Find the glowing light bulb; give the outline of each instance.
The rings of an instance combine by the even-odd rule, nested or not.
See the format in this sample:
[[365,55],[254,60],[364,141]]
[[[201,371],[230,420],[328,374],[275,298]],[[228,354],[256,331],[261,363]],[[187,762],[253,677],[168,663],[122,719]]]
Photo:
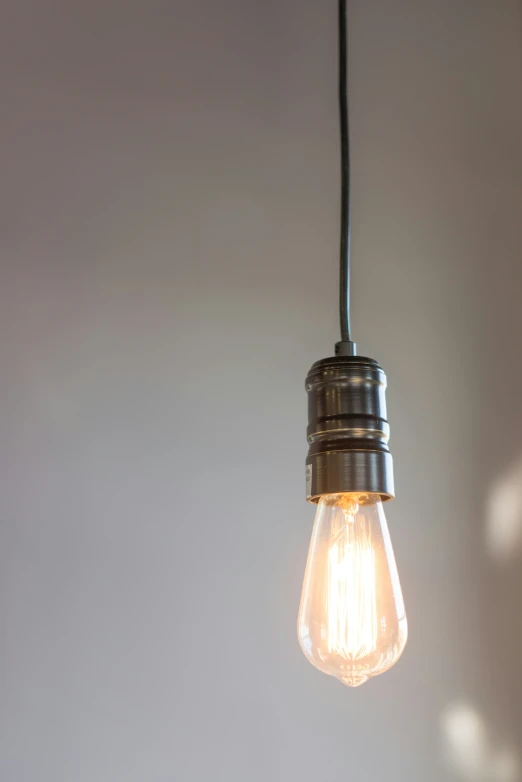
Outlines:
[[298,620],[298,638],[304,654],[313,665],[323,672],[336,677],[345,684],[354,687],[387,670],[399,659],[407,640],[407,622],[399,579],[380,495],[343,493],[322,496],[318,505],[305,574]]

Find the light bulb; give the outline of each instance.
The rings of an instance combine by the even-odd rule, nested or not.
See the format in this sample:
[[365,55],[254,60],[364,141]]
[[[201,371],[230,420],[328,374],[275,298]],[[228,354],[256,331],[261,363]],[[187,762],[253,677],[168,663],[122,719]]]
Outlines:
[[301,647],[308,660],[322,672],[334,676],[347,685],[354,687],[361,685],[371,677],[387,671],[399,658],[407,641],[407,622],[399,579],[380,494],[340,493],[321,496],[318,506],[306,568],[298,620],[298,636]]

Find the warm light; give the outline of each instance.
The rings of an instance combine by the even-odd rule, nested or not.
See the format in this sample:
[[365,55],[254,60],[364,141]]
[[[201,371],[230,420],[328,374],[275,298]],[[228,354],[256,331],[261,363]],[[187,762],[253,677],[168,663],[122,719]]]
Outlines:
[[336,677],[349,686],[357,686],[391,667],[400,657],[407,639],[407,623],[398,575],[380,496],[373,494],[338,494],[322,496],[318,506],[305,575],[298,621],[299,641],[305,655],[319,670]]
[[455,776],[467,782],[519,782],[522,774],[517,750],[512,746],[499,744],[480,713],[469,704],[456,702],[450,705],[443,713],[441,717],[442,736],[444,741],[444,750],[446,758]]
[[377,617],[375,587],[375,555],[371,545],[371,540],[364,532],[358,535],[356,531],[355,514],[357,506],[353,502],[353,507],[345,511],[348,523],[343,527],[328,553],[328,585],[327,598],[328,620],[328,651],[348,659],[360,653],[367,654],[375,651],[377,639]]
[[505,561],[515,558],[520,555],[522,548],[522,459],[518,459],[505,473],[492,483],[489,493],[486,524],[486,543],[490,554],[499,561]]

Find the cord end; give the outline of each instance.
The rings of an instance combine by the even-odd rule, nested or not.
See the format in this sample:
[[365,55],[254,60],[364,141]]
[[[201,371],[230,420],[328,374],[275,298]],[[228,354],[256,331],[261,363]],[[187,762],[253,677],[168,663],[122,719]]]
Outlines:
[[335,348],[335,356],[357,356],[357,348],[356,343],[349,341],[341,341],[336,343]]

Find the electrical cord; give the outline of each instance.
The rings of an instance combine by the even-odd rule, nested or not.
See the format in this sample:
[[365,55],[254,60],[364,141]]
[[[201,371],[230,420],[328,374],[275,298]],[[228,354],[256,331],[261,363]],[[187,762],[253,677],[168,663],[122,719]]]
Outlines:
[[341,218],[340,255],[340,326],[342,342],[351,342],[350,313],[350,167],[349,134],[347,57],[348,53],[347,30],[347,0],[339,0],[339,103],[340,125],[341,179]]

